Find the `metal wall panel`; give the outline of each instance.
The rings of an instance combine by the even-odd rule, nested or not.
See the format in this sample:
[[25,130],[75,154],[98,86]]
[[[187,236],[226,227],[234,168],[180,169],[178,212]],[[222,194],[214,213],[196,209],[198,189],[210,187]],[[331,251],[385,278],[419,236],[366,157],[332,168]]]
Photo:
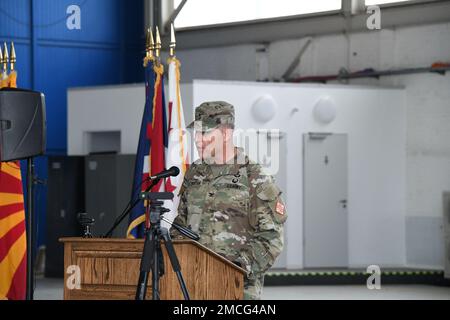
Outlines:
[[[14,41],[17,54],[18,85],[23,88],[33,89],[43,91],[46,96],[48,134],[47,147],[47,155],[65,155],[67,150],[66,127],[67,101],[66,92],[69,87],[143,82],[142,60],[144,53],[144,23],[143,0],[128,1],[124,0],[0,0],[0,43]],[[38,230],[38,245],[45,243],[45,225],[47,186],[38,186],[39,194],[37,195],[36,214],[39,221]],[[66,26],[68,5],[78,5],[81,10],[81,30],[69,30]],[[40,179],[47,179],[47,157],[42,157],[36,160],[36,173]]]

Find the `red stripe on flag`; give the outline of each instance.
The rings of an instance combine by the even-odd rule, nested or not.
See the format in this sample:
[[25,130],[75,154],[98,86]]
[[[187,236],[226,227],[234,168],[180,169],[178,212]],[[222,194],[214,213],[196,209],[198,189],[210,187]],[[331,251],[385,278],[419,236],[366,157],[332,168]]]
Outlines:
[[148,140],[151,140],[152,139],[153,129],[152,131],[152,126],[151,122],[148,122],[147,125],[146,136]]
[[0,206],[0,220],[5,218],[12,214],[16,213],[20,211],[24,210],[24,204],[22,203],[17,203],[13,204],[4,206]]
[[151,183],[150,179],[149,181],[148,179],[150,175],[147,173],[146,173],[142,175],[142,181],[145,181],[142,183],[141,190],[141,191],[145,191],[149,186]]
[[3,261],[10,249],[17,240],[25,231],[25,221],[22,221],[15,226],[11,229],[1,238],[0,239],[0,261]]
[[165,191],[168,192],[173,192],[176,188],[177,187],[173,185],[170,177],[169,177],[166,182],[165,187]]
[[[165,162],[164,158],[165,150],[164,142],[163,121],[163,115],[162,94],[162,76],[155,91],[156,96],[155,99],[155,108],[153,123],[154,124],[153,128],[150,155],[151,153],[151,165],[150,174],[156,174],[164,170]],[[152,190],[154,192],[158,192],[162,183],[162,179]]]
[[13,277],[10,289],[7,295],[7,298],[11,300],[25,300],[26,296],[26,266],[27,262],[26,255],[25,253],[24,256]]
[[187,172],[190,166],[189,161],[189,156],[190,155],[186,154],[185,162],[186,168],[186,172]]
[[0,193],[21,193],[23,192],[22,187],[22,181],[4,172],[0,172]]

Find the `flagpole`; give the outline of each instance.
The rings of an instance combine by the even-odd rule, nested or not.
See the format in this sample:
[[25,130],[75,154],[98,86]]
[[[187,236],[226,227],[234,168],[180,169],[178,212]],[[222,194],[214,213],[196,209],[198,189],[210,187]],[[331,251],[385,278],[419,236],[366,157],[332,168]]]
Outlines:
[[[3,54],[1,48],[0,49],[0,66],[3,65],[3,59],[4,61],[3,57]],[[1,81],[1,76],[0,79]]]
[[9,57],[8,50],[6,42],[4,43],[3,54],[3,73],[6,74],[7,74],[7,66],[9,61]]
[[146,55],[144,59],[144,67],[146,67],[148,62],[155,58],[153,53],[155,48],[155,46],[152,29],[150,28],[147,29],[146,44]]
[[10,49],[11,54],[10,63],[10,72],[11,74],[14,70],[15,72],[16,55],[14,44],[14,42],[11,42],[11,51]]
[[156,36],[155,51],[155,55],[157,64],[159,65],[161,61],[160,60],[160,54],[162,46],[159,30],[157,25],[156,27]]
[[26,300],[34,300],[34,281],[33,258],[33,254],[34,234],[33,230],[34,216],[33,218],[34,206],[33,200],[34,164],[32,156],[27,161],[27,203],[28,207],[27,236],[27,263]]
[[1,62],[2,71],[0,75],[0,88],[3,87],[8,87],[8,80],[7,67],[9,59],[8,54],[6,42],[5,42],[3,47],[3,51],[0,47],[0,51],[2,51],[1,57],[2,58],[0,62]]
[[171,25],[171,39],[169,47],[169,54],[170,58],[174,58],[175,56],[176,40],[175,36],[175,32],[173,22]]

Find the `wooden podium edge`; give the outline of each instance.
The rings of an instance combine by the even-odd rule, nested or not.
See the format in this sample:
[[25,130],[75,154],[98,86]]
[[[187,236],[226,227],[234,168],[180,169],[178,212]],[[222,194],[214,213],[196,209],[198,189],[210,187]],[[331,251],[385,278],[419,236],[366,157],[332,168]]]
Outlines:
[[[67,243],[79,242],[88,243],[100,243],[105,242],[112,243],[116,242],[117,243],[121,243],[125,242],[132,243],[132,242],[137,243],[142,243],[145,241],[142,239],[137,239],[115,238],[92,238],[70,237],[60,238],[58,242]],[[182,239],[180,240],[173,240],[173,245],[180,244],[192,244],[196,246],[200,249],[215,257],[224,263],[230,266],[245,276],[248,272],[246,270],[238,266],[229,260],[213,251],[205,246],[196,241],[189,239]]]

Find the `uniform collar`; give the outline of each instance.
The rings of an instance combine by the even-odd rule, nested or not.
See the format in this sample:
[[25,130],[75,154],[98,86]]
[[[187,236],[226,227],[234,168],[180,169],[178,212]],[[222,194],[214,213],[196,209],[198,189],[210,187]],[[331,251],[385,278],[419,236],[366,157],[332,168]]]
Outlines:
[[200,168],[198,168],[201,173],[206,175],[219,172],[219,175],[234,175],[238,174],[240,169],[245,166],[248,165],[249,161],[248,156],[244,152],[243,148],[236,147],[235,150],[236,150],[235,157],[230,160],[225,164],[215,164],[211,161],[207,159],[202,163],[201,162]]

